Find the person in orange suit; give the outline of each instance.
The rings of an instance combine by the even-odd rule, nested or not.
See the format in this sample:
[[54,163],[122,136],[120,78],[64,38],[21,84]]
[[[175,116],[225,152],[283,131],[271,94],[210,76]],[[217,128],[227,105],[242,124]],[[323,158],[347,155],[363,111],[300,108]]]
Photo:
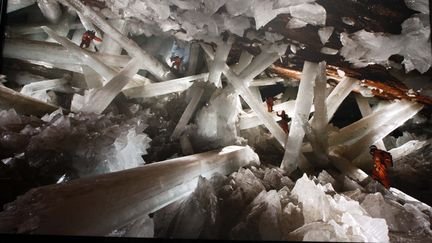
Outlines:
[[95,35],[95,31],[88,30],[86,31],[85,31],[82,37],[82,42],[81,40],[80,47],[83,48],[87,48],[89,47],[92,40],[95,40],[100,42],[103,40]]
[[390,187],[390,182],[388,178],[387,168],[393,166],[393,162],[391,154],[385,151],[378,149],[375,145],[371,145],[373,146],[370,146],[370,153],[373,157],[374,163],[374,168],[372,178],[380,182],[385,188],[389,189]]
[[176,55],[176,56],[171,57],[170,59],[172,63],[171,68],[175,68],[176,70],[180,70],[181,65],[183,61],[183,57],[180,58],[180,57]]
[[268,112],[273,112],[273,108],[274,102],[276,99],[273,97],[267,97],[266,99],[267,109],[268,107]]
[[285,111],[282,111],[281,114],[277,113],[275,114],[278,116],[282,118],[282,119],[278,121],[279,126],[283,129],[286,134],[288,134],[289,130],[288,126],[289,118],[287,114],[286,115]]

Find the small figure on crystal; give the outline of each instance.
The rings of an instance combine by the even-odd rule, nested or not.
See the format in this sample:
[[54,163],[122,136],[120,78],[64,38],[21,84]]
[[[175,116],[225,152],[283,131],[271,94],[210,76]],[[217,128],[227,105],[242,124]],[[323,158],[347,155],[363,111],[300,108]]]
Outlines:
[[183,57],[179,57],[177,54],[176,56],[172,56],[170,59],[172,63],[171,66],[171,68],[175,68],[176,70],[180,71],[181,66],[183,61]]
[[373,157],[374,163],[374,167],[373,174],[372,178],[378,181],[386,188],[390,188],[390,183],[387,174],[387,168],[393,166],[393,163],[391,154],[385,151],[379,149],[374,145],[373,145],[369,147],[370,149],[370,153]]
[[95,35],[95,31],[87,30],[88,31],[84,32],[80,46],[82,48],[87,48],[89,47],[92,40],[95,40],[100,42],[103,40]]
[[274,102],[276,99],[275,97],[270,97],[272,96],[266,98],[266,102],[268,110],[268,112],[273,112],[273,108]]
[[282,111],[281,114],[277,113],[275,114],[278,116],[282,118],[282,119],[278,121],[278,123],[283,130],[287,135],[289,131],[288,127],[288,123],[290,119],[286,113],[284,112],[286,111]]

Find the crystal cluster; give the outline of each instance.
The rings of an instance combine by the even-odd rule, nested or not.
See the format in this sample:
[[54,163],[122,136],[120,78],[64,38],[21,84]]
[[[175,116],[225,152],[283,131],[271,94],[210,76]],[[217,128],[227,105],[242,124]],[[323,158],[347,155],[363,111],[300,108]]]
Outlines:
[[[192,238],[213,239],[272,240],[339,241],[372,242],[386,242],[407,239],[403,237],[412,237],[416,239],[425,239],[431,236],[429,220],[431,216],[430,207],[419,204],[413,201],[403,200],[400,194],[383,193],[370,190],[370,186],[363,187],[359,185],[334,189],[333,185],[348,184],[356,183],[347,177],[333,177],[324,170],[317,177],[308,178],[305,174],[299,179],[295,183],[279,169],[265,166],[250,166],[228,176],[216,175],[210,179],[201,178],[195,191],[188,197],[181,202],[156,212],[155,217],[155,226],[160,230],[156,237]],[[160,221],[159,215],[163,215],[169,212],[172,216],[170,220]]]

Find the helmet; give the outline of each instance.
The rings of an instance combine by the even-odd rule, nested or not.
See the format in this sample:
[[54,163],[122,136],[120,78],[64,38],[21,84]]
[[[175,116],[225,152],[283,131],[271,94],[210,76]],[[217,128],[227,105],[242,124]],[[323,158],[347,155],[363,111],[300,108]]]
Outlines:
[[377,148],[375,145],[371,145],[369,148],[370,150],[370,154],[373,154],[374,151],[378,149]]

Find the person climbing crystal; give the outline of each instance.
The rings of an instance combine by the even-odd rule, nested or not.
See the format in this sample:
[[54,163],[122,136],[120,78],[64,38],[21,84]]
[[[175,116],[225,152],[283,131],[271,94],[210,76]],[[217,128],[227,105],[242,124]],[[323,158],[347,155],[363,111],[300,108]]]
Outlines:
[[392,167],[393,166],[393,162],[391,154],[385,151],[379,149],[374,145],[373,145],[369,147],[370,149],[370,153],[373,157],[374,163],[374,168],[372,178],[380,182],[385,188],[389,189],[390,187],[390,182],[388,178],[387,169],[388,167]]
[[90,30],[86,30],[88,31],[85,31],[82,37],[82,42],[81,40],[80,47],[83,48],[87,48],[89,47],[92,40],[95,40],[101,42],[102,40],[102,39],[96,36],[95,31]]
[[275,98],[270,96],[271,97],[267,97],[266,100],[266,102],[268,110],[268,112],[273,112],[273,107],[275,99],[276,100]]
[[175,68],[176,70],[180,71],[181,66],[183,61],[183,57],[179,57],[177,54],[176,56],[172,56],[170,59],[172,63],[171,66],[171,68]]
[[289,130],[288,125],[288,123],[290,119],[286,113],[284,112],[286,111],[282,111],[281,114],[277,113],[275,114],[278,116],[282,118],[282,119],[278,121],[279,126],[283,129],[286,134],[288,134]]

